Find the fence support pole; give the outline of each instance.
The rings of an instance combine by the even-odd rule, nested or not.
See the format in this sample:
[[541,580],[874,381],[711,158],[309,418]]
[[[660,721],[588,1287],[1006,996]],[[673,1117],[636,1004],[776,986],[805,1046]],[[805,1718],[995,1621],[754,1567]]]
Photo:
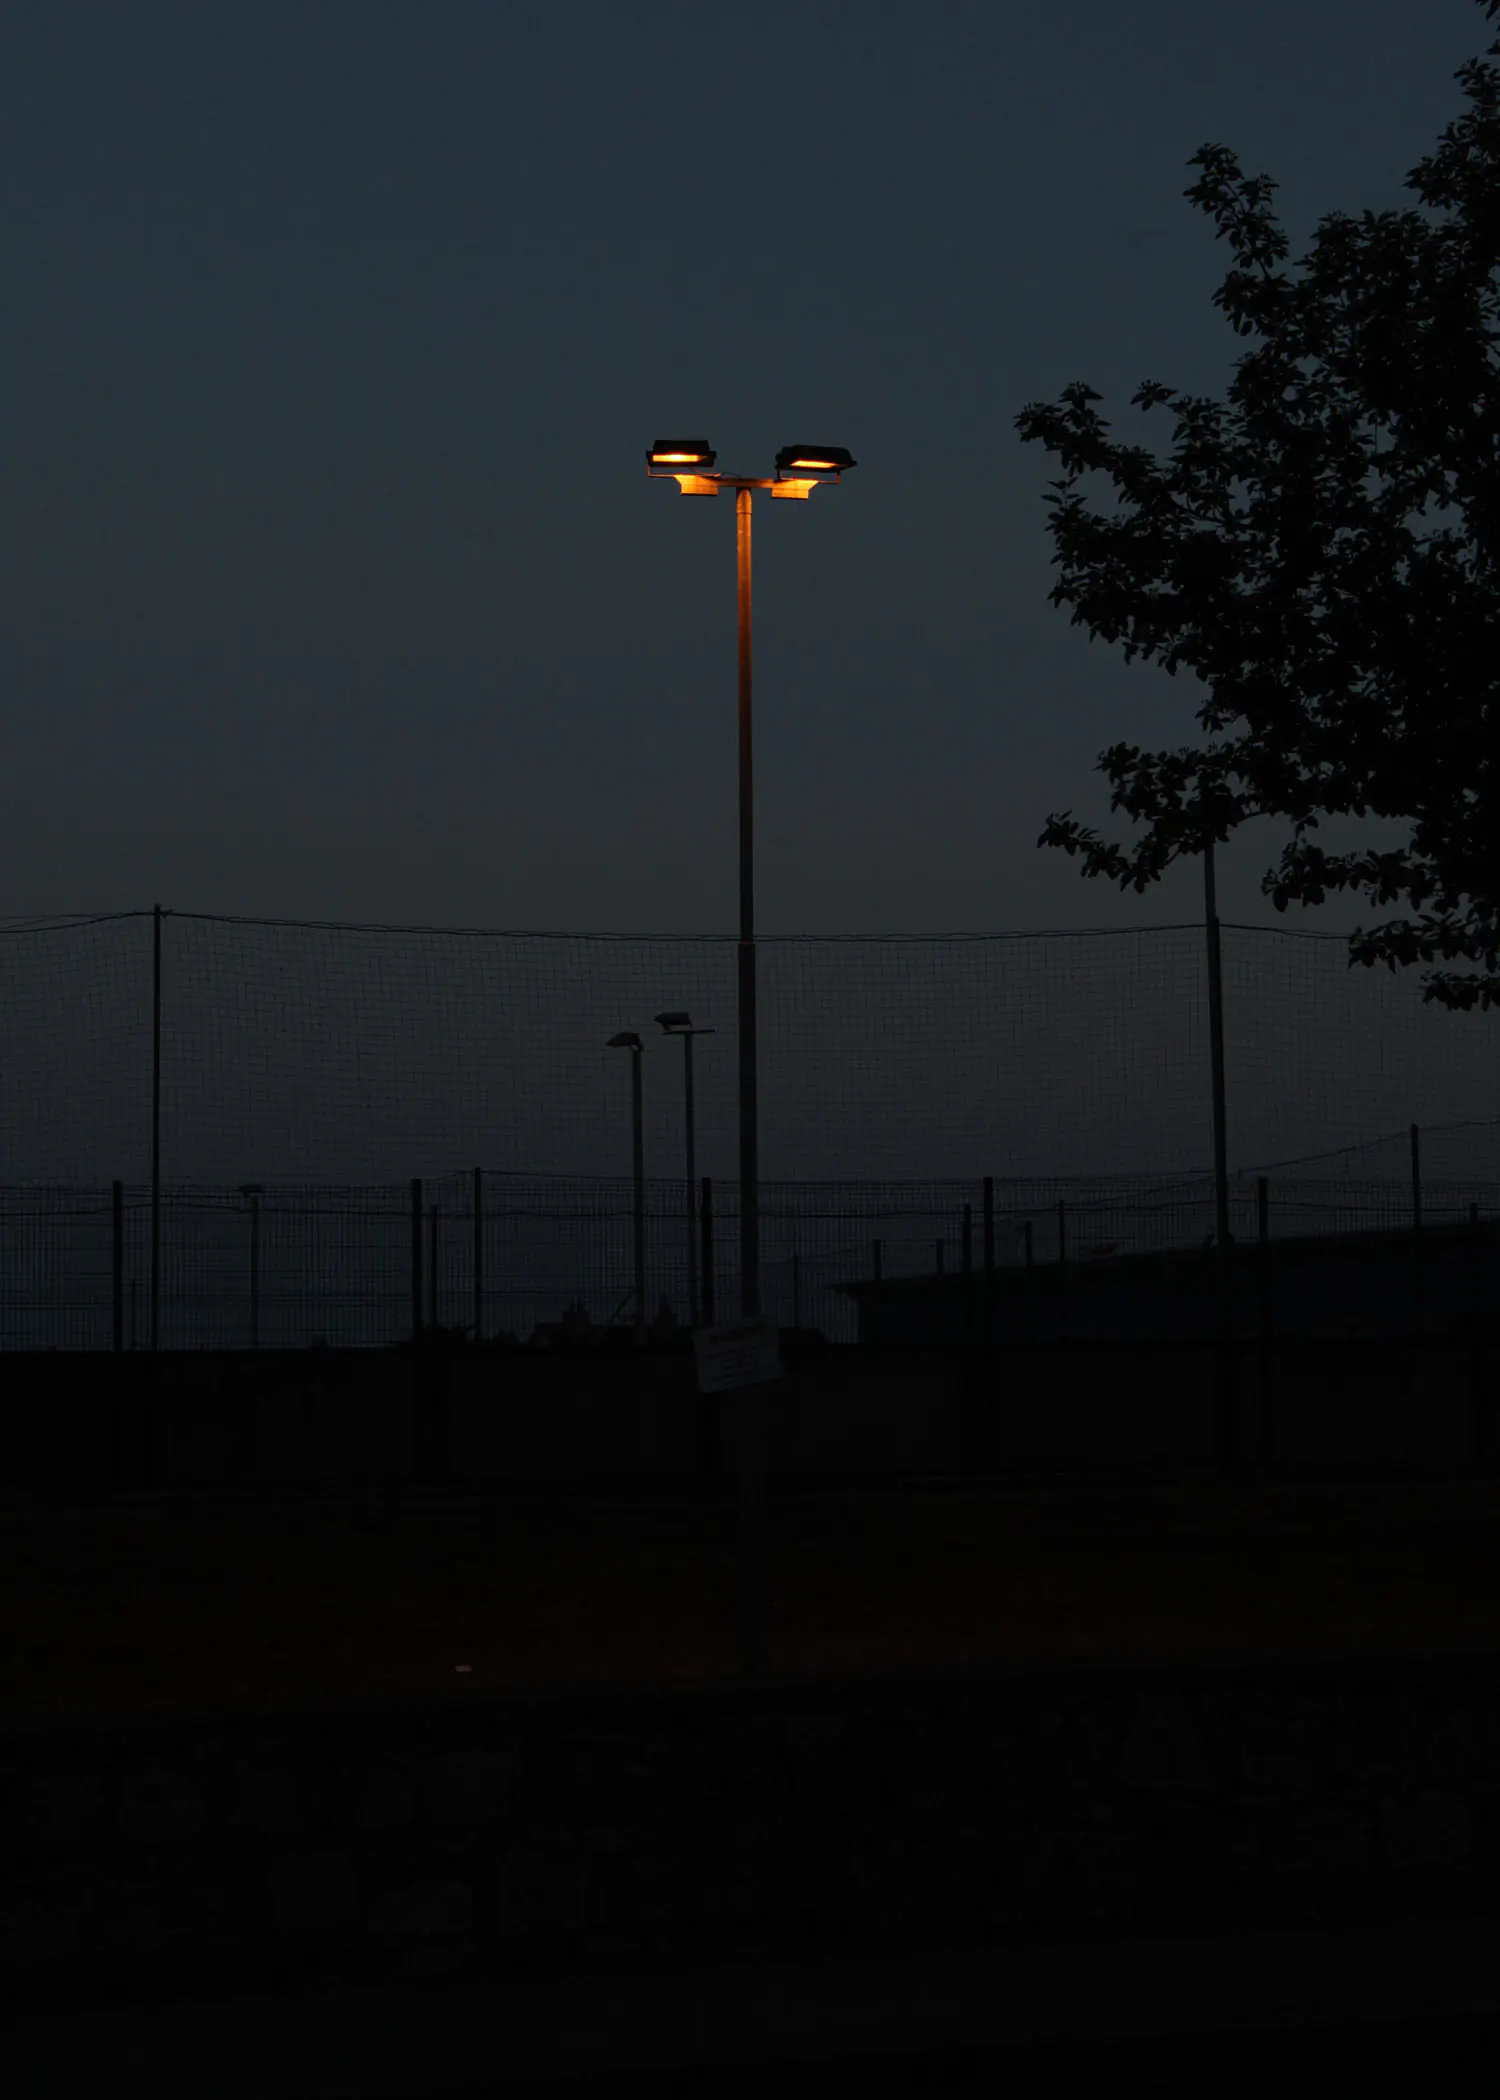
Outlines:
[[[699,1289],[698,1317],[705,1328],[712,1327],[715,1317],[715,1285],[712,1187],[711,1177],[703,1177],[701,1182]],[[700,1391],[697,1395],[700,1473],[704,1478],[717,1479],[723,1474],[722,1395]]]
[[476,1346],[482,1341],[483,1269],[484,1246],[482,1188],[482,1170],[476,1166],[473,1170],[473,1191],[472,1210],[473,1232],[472,1272],[473,1282],[473,1335]]
[[1058,1315],[1057,1332],[1064,1341],[1068,1340],[1070,1329],[1069,1312],[1065,1199],[1059,1199],[1057,1206],[1057,1230],[1059,1277],[1058,1292]]
[[115,1179],[112,1183],[112,1348],[115,1353],[124,1353],[124,1222],[123,1183]]
[[974,1297],[973,1283],[974,1269],[974,1221],[972,1204],[965,1204],[962,1209],[959,1256],[960,1273],[963,1280],[962,1300],[963,1344],[966,1354],[972,1352],[975,1340]]
[[250,1344],[252,1350],[259,1350],[260,1274],[260,1223],[259,1194],[253,1194],[248,1198],[250,1209]]
[[161,938],[162,909],[158,903],[153,908],[151,1130],[150,1309],[150,1348],[153,1355],[159,1351],[160,1325],[161,1180],[160,1176],[162,959]]
[[1214,841],[1206,836],[1204,847],[1205,916],[1209,1005],[1217,1267],[1217,1308],[1215,1362],[1217,1437],[1221,1464],[1233,1466],[1235,1440],[1232,1343],[1232,1290],[1227,1163],[1227,1130],[1221,932],[1217,910]]
[[410,1232],[412,1340],[415,1345],[421,1340],[423,1320],[423,1186],[420,1178],[414,1176],[410,1183]]
[[1469,1302],[1470,1355],[1470,1417],[1471,1465],[1476,1472],[1484,1470],[1488,1462],[1487,1403],[1484,1373],[1484,1345],[1482,1331],[1483,1285],[1483,1243],[1479,1204],[1471,1201],[1468,1212],[1470,1253]]
[[1269,1469],[1274,1463],[1273,1413],[1274,1401],[1274,1322],[1272,1254],[1269,1223],[1269,1186],[1267,1177],[1257,1178],[1257,1233],[1260,1257],[1259,1321],[1260,1331],[1259,1372],[1261,1427],[1260,1458],[1262,1468]]
[[712,1326],[715,1318],[715,1278],[712,1185],[711,1177],[703,1177],[701,1184],[701,1318],[704,1326]]
[[439,1323],[438,1281],[439,1263],[439,1206],[435,1201],[429,1208],[428,1280],[427,1289],[429,1326],[435,1331]]
[[962,1208],[959,1263],[961,1281],[961,1412],[960,1467],[965,1474],[974,1472],[976,1464],[975,1437],[975,1325],[973,1241],[973,1206],[966,1203]]
[[1214,848],[1212,840],[1205,844],[1204,869],[1211,1063],[1212,1119],[1216,1225],[1216,1237],[1220,1251],[1219,1272],[1226,1289],[1229,1270],[1229,1206],[1227,1164],[1227,1114],[1225,1068],[1221,930],[1217,911]]
[[996,1320],[996,1268],[994,1178],[986,1175],[982,1185],[982,1212],[984,1279],[983,1318],[984,1373],[982,1382],[983,1428],[982,1464],[987,1471],[995,1467],[994,1400]]
[[1425,1333],[1425,1300],[1422,1238],[1422,1189],[1419,1124],[1412,1122],[1409,1133],[1412,1219],[1412,1300],[1416,1338],[1420,1341]]

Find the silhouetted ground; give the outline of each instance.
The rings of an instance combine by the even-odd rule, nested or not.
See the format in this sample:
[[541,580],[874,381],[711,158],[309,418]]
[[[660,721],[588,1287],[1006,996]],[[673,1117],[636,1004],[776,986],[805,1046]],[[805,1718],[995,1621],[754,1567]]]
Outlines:
[[506,2081],[449,2090],[452,2100],[697,2100],[708,2089],[720,2100],[826,2100],[834,2086],[863,2100],[1089,2100],[1323,2100],[1475,2100],[1494,2091],[1500,2019],[1305,2027],[1265,2032],[1030,2043],[1002,2049],[960,2047],[905,2056],[845,2056],[831,2061],[640,2072],[597,2080]]
[[[0,1724],[22,1727],[70,1718],[540,1685],[705,1681],[737,1676],[735,1490],[614,1484],[564,1493],[288,1491],[185,1494],[66,1508],[11,1505],[0,1531]],[[1500,1635],[1500,1481],[1239,1484],[1206,1474],[1197,1478],[984,1486],[778,1486],[769,1497],[769,1590],[773,1672],[827,1674],[1088,1656],[1154,1657],[1493,1646]]]
[[957,2049],[902,2058],[853,2056],[816,2064],[778,2064],[739,2070],[646,2073],[606,2080],[495,2083],[452,2094],[456,2100],[621,2100],[694,2100],[708,2088],[721,2100],[825,2100],[833,2084],[866,2100],[1050,2100],[1120,2100],[1127,2094],[1155,2100],[1408,2100],[1474,2100],[1493,2091],[1500,2022],[1486,2021],[1296,2030],[1286,2033],[1026,2045],[1002,2051]]

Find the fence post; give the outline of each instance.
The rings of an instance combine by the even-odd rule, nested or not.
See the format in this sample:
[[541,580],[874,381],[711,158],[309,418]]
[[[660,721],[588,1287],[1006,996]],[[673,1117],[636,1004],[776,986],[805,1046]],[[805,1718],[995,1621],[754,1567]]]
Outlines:
[[115,1353],[124,1353],[124,1222],[123,1183],[115,1179],[112,1183],[112,1348]]
[[1040,1322],[1038,1315],[1038,1280],[1035,1274],[1034,1234],[1032,1220],[1025,1220],[1022,1227],[1024,1265],[1027,1272],[1025,1329],[1028,1346],[1035,1348],[1039,1339]]
[[1229,1210],[1227,1164],[1227,1114],[1225,1068],[1221,930],[1217,909],[1213,840],[1207,840],[1204,851],[1205,907],[1209,1001],[1212,1113],[1216,1226],[1221,1287],[1227,1294],[1229,1267]]
[[1214,840],[1206,835],[1204,846],[1205,915],[1210,1033],[1212,1118],[1217,1256],[1216,1274],[1218,1305],[1215,1345],[1215,1372],[1217,1440],[1221,1465],[1232,1466],[1235,1458],[1235,1397],[1236,1369],[1232,1356],[1233,1310],[1227,1163],[1227,1115],[1225,1069],[1221,930],[1217,909]]
[[410,1232],[412,1340],[415,1345],[421,1339],[423,1320],[423,1257],[422,1236],[423,1214],[423,1186],[420,1178],[414,1176],[410,1183]]
[[1422,1238],[1422,1191],[1419,1125],[1414,1121],[1410,1126],[1410,1157],[1412,1224],[1412,1298],[1416,1338],[1420,1342],[1425,1334],[1425,1300]]
[[701,1184],[701,1318],[705,1326],[712,1326],[715,1315],[715,1283],[712,1184],[711,1177],[703,1177]]
[[1471,1465],[1475,1471],[1483,1471],[1489,1459],[1482,1328],[1483,1286],[1483,1243],[1479,1204],[1472,1201],[1469,1206],[1470,1272],[1469,1284],[1470,1310],[1470,1419]]
[[1260,1462],[1268,1470],[1274,1462],[1273,1416],[1274,1396],[1274,1327],[1272,1255],[1269,1221],[1269,1184],[1266,1175],[1257,1178],[1257,1233],[1260,1257],[1259,1294],[1260,1359],[1259,1374],[1261,1425]]
[[473,1284],[473,1333],[476,1346],[483,1340],[482,1319],[483,1289],[483,1236],[482,1169],[476,1166],[473,1170],[472,1222],[473,1228],[472,1276]]
[[260,1221],[259,1192],[249,1195],[250,1217],[250,1345],[253,1351],[259,1348],[260,1278]]
[[[699,1466],[702,1477],[712,1479],[721,1477],[723,1472],[722,1428],[722,1395],[699,1391],[697,1395]],[[712,1183],[710,1176],[701,1180],[700,1299],[698,1314],[705,1328],[713,1326],[715,1315],[715,1288]]]
[[976,1338],[974,1275],[974,1220],[972,1204],[965,1204],[962,1209],[959,1258],[960,1274],[963,1279],[962,1300],[962,1343],[967,1356],[973,1353]]
[[973,1206],[967,1203],[962,1206],[960,1245],[961,1307],[960,1470],[966,1474],[974,1472],[976,1463],[974,1422],[975,1408],[975,1337],[973,1264]]
[[429,1208],[428,1284],[427,1289],[429,1327],[435,1331],[439,1322],[439,1205],[435,1201]]
[[1058,1262],[1059,1268],[1058,1305],[1058,1332],[1065,1342],[1070,1335],[1067,1254],[1065,1200],[1060,1198],[1057,1205]]
[[160,1312],[161,1190],[160,1167],[161,1106],[162,909],[158,903],[153,908],[152,1021],[151,1108],[151,1156],[150,1295],[149,1316],[151,1353],[158,1353],[160,1338]]
[[982,1464],[986,1470],[992,1470],[995,1462],[994,1400],[996,1316],[996,1270],[994,1177],[985,1175],[982,1186],[982,1218],[984,1277],[983,1324],[984,1371],[981,1387],[983,1431]]

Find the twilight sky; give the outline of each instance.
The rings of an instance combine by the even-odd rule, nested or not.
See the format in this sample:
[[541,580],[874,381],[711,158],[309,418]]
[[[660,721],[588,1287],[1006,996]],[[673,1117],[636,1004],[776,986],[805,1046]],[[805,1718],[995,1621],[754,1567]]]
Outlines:
[[[1050,605],[1049,457],[1014,433],[1020,408],[1085,378],[1132,437],[1171,440],[1127,405],[1143,378],[1221,394],[1245,348],[1210,305],[1230,256],[1182,195],[1205,142],[1274,177],[1295,262],[1326,212],[1411,206],[1404,179],[1464,105],[1454,72],[1493,38],[1473,0],[1268,0],[1251,10],[1073,0],[1024,9],[987,0],[546,0],[213,0],[13,0],[0,31],[9,339],[0,654],[10,715],[0,796],[1,1180],[142,1181],[150,1130],[150,917],[42,933],[25,916],[140,911],[654,937],[656,944],[514,942],[163,922],[163,1175],[168,1181],[379,1180],[462,1171],[628,1173],[628,1067],[605,1038],[675,1005],[717,1028],[699,1067],[699,1172],[734,1174],[733,952],[681,940],[735,928],[734,511],[645,478],[654,436],[706,434],[727,471],[766,472],[783,442],[845,443],[860,463],[840,487],[756,512],[758,923],[763,935],[1061,934],[948,947],[766,945],[761,974],[762,1173],[768,1178],[1196,1172],[1211,1160],[1200,865],[1125,897],[1034,842],[1054,808],[1117,831],[1094,760],[1104,745],[1192,740],[1197,684],[1123,661]],[[1279,919],[1257,888],[1287,834],[1264,823],[1220,854],[1222,916],[1281,933],[1225,936],[1229,1151],[1235,1171],[1496,1111],[1491,1020],[1421,1008],[1417,974],[1349,973],[1339,935],[1375,914],[1357,897]],[[647,1078],[648,1172],[677,1172],[679,1061],[654,1035]],[[1479,1172],[1471,1143],[1455,1140],[1433,1173]]]
[[[734,921],[733,512],[645,480],[642,451],[657,433],[704,432],[729,471],[766,472],[779,443],[802,438],[849,444],[859,471],[805,505],[756,508],[759,921],[765,932],[893,933],[1165,924],[1197,914],[1198,869],[1124,898],[1033,841],[1051,808],[1108,818],[1094,756],[1107,742],[1190,739],[1195,685],[1122,660],[1054,609],[1042,490],[1056,465],[1013,432],[1020,407],[1086,377],[1122,426],[1141,378],[1220,392],[1244,348],[1209,305],[1228,253],[1182,197],[1196,148],[1220,141],[1275,178],[1295,260],[1324,212],[1411,205],[1402,179],[1462,106],[1454,70],[1491,40],[1473,0],[1272,0],[1246,11],[1175,0],[1069,0],[1027,9],[990,0],[546,0],[260,0],[11,1],[0,37],[0,127],[8,169],[4,675],[10,713],[0,835],[4,915],[135,907],[569,931],[730,932]],[[1281,922],[1256,890],[1282,839],[1256,826],[1222,857],[1226,918],[1343,929],[1373,916],[1357,899]]]

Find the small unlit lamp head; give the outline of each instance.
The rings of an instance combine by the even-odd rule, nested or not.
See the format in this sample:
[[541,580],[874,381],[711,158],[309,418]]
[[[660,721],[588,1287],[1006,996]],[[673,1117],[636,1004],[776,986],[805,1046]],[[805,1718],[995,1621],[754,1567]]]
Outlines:
[[609,1039],[606,1047],[623,1047],[638,1051],[642,1050],[643,1046],[640,1036],[633,1032],[620,1032]]
[[654,1017],[657,1024],[666,1032],[681,1029],[691,1029],[690,1014],[682,1011],[660,1013]]

